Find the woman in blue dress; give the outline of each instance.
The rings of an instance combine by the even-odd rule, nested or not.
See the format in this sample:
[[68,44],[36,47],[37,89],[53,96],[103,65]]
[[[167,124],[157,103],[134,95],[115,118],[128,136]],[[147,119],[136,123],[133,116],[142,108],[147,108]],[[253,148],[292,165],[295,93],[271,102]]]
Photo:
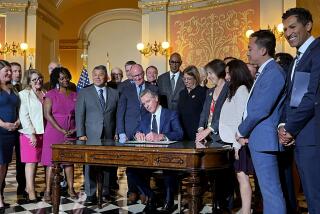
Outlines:
[[[2,187],[4,181],[6,176],[7,170],[7,165],[11,162],[14,144],[18,137],[18,133],[17,130],[20,124],[18,117],[19,99],[17,93],[13,88],[11,84],[11,79],[12,75],[11,68],[10,64],[4,60],[0,60],[0,187]],[[4,210],[4,202],[3,193],[1,190],[0,201],[0,210]]]

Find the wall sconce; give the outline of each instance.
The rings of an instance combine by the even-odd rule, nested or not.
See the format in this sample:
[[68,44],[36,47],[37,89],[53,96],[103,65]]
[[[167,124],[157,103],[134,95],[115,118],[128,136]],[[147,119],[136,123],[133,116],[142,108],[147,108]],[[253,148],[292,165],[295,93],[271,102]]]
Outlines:
[[284,34],[284,27],[282,23],[281,23],[276,26],[274,25],[272,29],[268,24],[268,30],[270,30],[275,35],[276,39],[282,39],[282,38]]
[[17,54],[23,55],[25,54],[27,49],[28,49],[28,45],[27,43],[23,43],[19,44],[19,43],[12,42],[12,44],[5,43],[3,46],[0,42],[0,53],[1,55],[5,55],[12,54],[14,57]]
[[149,42],[146,46],[142,43],[138,43],[137,46],[136,46],[140,53],[144,55],[145,56],[150,56],[154,53],[156,56],[159,52],[162,55],[166,55],[167,51],[168,48],[170,47],[169,42],[165,41],[161,43],[159,42],[158,44],[156,41],[151,45]]
[[[283,37],[284,33],[284,27],[282,23],[280,23],[280,25],[279,23],[276,27],[275,24],[273,28],[270,27],[270,25],[268,25],[268,30],[269,30],[275,35],[276,39],[281,39]],[[253,32],[254,34],[254,30],[250,29],[248,30],[247,30],[245,34],[248,39],[250,37]]]

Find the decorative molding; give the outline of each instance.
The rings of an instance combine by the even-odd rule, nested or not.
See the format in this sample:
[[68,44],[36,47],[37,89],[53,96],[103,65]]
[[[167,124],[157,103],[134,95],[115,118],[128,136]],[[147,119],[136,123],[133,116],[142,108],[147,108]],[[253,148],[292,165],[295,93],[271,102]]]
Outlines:
[[83,49],[84,47],[84,42],[80,39],[61,39],[63,40],[59,40],[59,49],[62,50],[76,50]]
[[63,23],[60,19],[51,12],[49,11],[41,5],[38,5],[38,7],[36,11],[37,17],[41,18],[43,20],[50,25],[58,30]]
[[88,40],[89,37],[93,30],[98,27],[98,26],[107,22],[118,20],[129,20],[139,22],[141,23],[142,18],[141,13],[139,10],[135,9],[115,9],[111,10],[107,10],[96,14],[87,19],[81,26],[77,37],[83,40]]
[[29,4],[28,1],[24,1],[16,2],[9,1],[7,2],[0,2],[0,12],[8,13],[16,13],[25,12],[25,11]]

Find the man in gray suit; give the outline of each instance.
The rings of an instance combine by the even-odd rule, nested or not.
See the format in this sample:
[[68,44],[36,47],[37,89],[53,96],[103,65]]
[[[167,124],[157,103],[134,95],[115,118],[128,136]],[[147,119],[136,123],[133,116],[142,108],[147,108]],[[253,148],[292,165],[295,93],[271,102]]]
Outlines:
[[182,78],[183,78],[182,72],[180,71],[180,67],[182,63],[181,57],[179,53],[174,53],[170,55],[169,63],[170,67],[170,71],[163,74],[159,76],[158,81],[158,83],[160,98],[161,105],[165,107],[166,108],[173,110],[177,110],[178,101],[180,93],[185,87],[184,83]]
[[[76,120],[77,136],[80,141],[86,141],[86,145],[95,144],[106,139],[114,139],[116,126],[116,112],[119,96],[118,92],[114,89],[104,86],[108,78],[106,67],[102,65],[95,67],[92,73],[93,85],[86,88],[81,89],[78,95],[76,106]],[[97,169],[93,166],[85,165],[85,194],[86,192],[88,202],[96,202],[96,176],[95,172]],[[104,177],[104,186],[108,185],[110,168],[105,168]],[[104,188],[103,196],[106,196],[109,192],[108,188]]]

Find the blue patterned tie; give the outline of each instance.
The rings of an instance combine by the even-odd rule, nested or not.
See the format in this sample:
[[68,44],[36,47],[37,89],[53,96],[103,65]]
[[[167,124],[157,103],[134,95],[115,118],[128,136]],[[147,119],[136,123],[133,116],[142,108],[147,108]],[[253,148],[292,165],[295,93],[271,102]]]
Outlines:
[[155,114],[151,115],[153,116],[152,123],[152,127],[151,131],[155,133],[158,133],[158,127],[157,123],[156,116]]
[[103,89],[99,89],[99,101],[102,108],[103,109],[105,109],[106,102],[105,101],[103,93]]

